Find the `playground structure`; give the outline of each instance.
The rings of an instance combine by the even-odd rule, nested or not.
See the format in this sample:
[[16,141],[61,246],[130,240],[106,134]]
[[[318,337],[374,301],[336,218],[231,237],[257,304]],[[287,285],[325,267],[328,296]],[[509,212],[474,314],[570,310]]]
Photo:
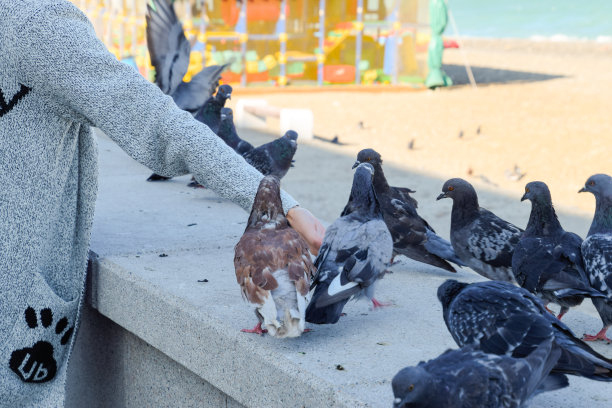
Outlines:
[[[428,0],[176,0],[174,5],[187,37],[194,40],[186,81],[205,65],[230,63],[223,76],[223,82],[244,86],[261,85],[274,85],[375,84],[423,84],[427,74],[427,49],[429,41]],[[118,58],[134,66],[147,78],[151,78],[152,71],[146,46],[145,24],[146,0],[72,0],[93,22],[98,36]]]

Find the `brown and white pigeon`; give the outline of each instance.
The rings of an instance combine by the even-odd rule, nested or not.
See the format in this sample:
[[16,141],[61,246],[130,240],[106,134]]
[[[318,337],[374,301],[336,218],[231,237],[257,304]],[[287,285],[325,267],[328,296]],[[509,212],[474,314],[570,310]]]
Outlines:
[[310,287],[310,282],[315,273],[315,268],[311,260],[307,244],[289,224],[284,214],[280,197],[280,182],[278,178],[270,175],[263,178],[259,186],[245,232],[236,246],[234,263],[237,280],[241,287],[242,293],[248,302],[256,306],[256,312],[259,322],[254,329],[242,331],[261,334],[266,331],[271,335],[277,337],[297,337],[304,331],[306,307],[308,303],[307,297]]

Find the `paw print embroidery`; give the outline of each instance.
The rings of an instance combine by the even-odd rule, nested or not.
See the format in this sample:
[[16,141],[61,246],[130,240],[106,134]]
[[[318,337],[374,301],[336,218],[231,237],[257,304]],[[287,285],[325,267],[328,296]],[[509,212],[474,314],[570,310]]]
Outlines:
[[[10,368],[25,382],[31,382],[40,383],[48,381],[54,378],[57,370],[57,363],[54,357],[54,349],[52,344],[46,341],[42,340],[37,342],[32,346],[16,350],[12,352],[9,363]],[[32,307],[28,307],[25,311],[25,321],[30,329],[35,329],[39,327],[39,322],[43,329],[51,328],[53,321],[53,314],[50,308],[45,308],[40,310],[40,320],[36,312]],[[73,332],[73,327],[66,329],[68,325],[68,319],[63,317],[55,324],[54,331],[56,335],[61,336],[60,343],[63,346],[67,344]]]

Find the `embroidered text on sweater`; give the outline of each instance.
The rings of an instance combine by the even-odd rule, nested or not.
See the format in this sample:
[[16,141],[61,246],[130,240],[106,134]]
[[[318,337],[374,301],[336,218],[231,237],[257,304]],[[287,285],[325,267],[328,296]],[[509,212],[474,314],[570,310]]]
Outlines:
[[5,96],[3,91],[0,87],[0,118],[12,110],[22,98],[26,96],[30,91],[32,89],[22,84],[21,84],[20,90],[7,101],[5,100]]

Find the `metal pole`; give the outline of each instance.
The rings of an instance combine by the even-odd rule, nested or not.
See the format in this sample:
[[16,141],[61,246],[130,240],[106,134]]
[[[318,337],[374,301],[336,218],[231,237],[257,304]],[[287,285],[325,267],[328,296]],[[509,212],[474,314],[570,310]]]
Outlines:
[[318,86],[323,86],[323,78],[325,55],[324,48],[325,26],[325,16],[326,0],[320,0],[319,3],[319,53],[317,56],[318,67],[317,72],[317,80]]
[[450,9],[448,10],[449,19],[453,28],[454,33],[455,33],[464,64],[470,83],[473,88],[477,88],[476,82],[472,72],[470,64],[469,64],[461,38],[461,37],[457,28],[454,17]]
[[279,59],[280,65],[280,71],[278,83],[282,86],[286,85],[287,81],[286,74],[286,66],[287,60],[286,56],[287,46],[286,21],[286,0],[282,0],[280,6],[281,8],[279,18],[279,24],[277,29],[280,45],[280,55]]
[[355,83],[360,85],[360,72],[359,67],[361,60],[362,48],[363,26],[363,0],[357,0],[357,29],[358,31],[356,36],[355,51],[355,70],[356,68],[355,77]]

